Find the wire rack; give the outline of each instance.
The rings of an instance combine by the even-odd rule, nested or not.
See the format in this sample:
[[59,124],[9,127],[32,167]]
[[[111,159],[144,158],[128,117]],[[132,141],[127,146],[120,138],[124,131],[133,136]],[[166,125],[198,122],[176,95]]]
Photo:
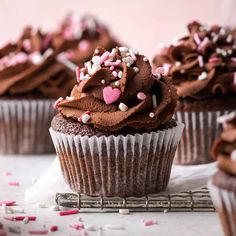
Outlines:
[[120,209],[129,209],[132,211],[171,211],[175,212],[180,211],[215,211],[208,189],[207,188],[203,188],[195,191],[189,191],[183,192],[176,194],[162,194],[148,195],[144,197],[131,197],[127,198],[113,197],[89,197],[84,195],[71,193],[56,193],[56,203],[60,206],[74,208],[82,209],[99,210],[101,211],[110,210],[116,211]]

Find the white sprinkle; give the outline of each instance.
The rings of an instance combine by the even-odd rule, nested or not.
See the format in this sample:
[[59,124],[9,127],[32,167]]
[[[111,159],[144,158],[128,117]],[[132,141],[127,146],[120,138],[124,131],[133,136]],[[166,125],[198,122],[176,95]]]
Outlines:
[[82,117],[82,122],[85,123],[86,123],[90,120],[91,116],[87,114],[83,114]]
[[185,70],[183,69],[179,71],[181,72],[179,73],[184,74],[185,72]]
[[124,226],[120,225],[110,224],[112,225],[105,225],[106,230],[107,229],[114,230],[124,230]]
[[8,213],[8,206],[7,208],[6,204],[2,204],[2,209],[5,215],[6,214]]
[[118,107],[119,107],[120,110],[126,112],[128,109],[128,105],[127,107],[124,103],[120,103]]
[[118,72],[118,77],[121,78],[122,78],[123,74],[123,72],[121,71]]
[[198,57],[198,62],[200,67],[204,67],[204,63],[203,58],[200,54]]
[[236,116],[236,112],[231,112],[231,113],[218,117],[217,120],[218,123],[224,123],[231,120],[232,119]]
[[125,62],[130,64],[131,66],[134,62],[134,59],[131,57],[129,56],[125,58]]
[[198,80],[205,80],[207,77],[207,72],[203,72],[198,76]]
[[129,67],[132,65],[129,63],[126,64],[128,68]]
[[236,149],[234,150],[233,150],[230,157],[232,161],[236,161]]
[[71,96],[72,97],[68,96],[67,95],[66,100],[71,101],[75,100],[75,97]]
[[94,225],[86,225],[84,226],[85,230],[92,231],[97,231],[97,227]]
[[105,80],[101,80],[101,83],[104,84],[105,84]]
[[133,67],[133,68],[136,74],[137,73],[139,72],[139,68],[137,67]]
[[95,63],[99,64],[98,63],[100,62],[101,58],[100,56],[93,56],[92,58],[92,62]]
[[117,81],[113,84],[115,84],[115,86],[119,86],[120,85],[119,81]]
[[219,32],[220,35],[225,35],[226,33],[226,29],[225,28],[221,28]]
[[17,209],[9,207],[8,206],[8,210],[12,213],[25,213],[24,209]]
[[228,49],[227,52],[227,54],[231,55],[233,53],[232,49]]
[[121,47],[119,47],[120,52],[126,52],[124,53],[128,52],[128,48],[123,46]]
[[47,208],[46,204],[44,203],[37,203],[37,207],[40,208]]
[[51,48],[49,48],[44,52],[43,57],[46,58],[53,54],[53,49]]
[[217,35],[215,35],[212,40],[214,44],[215,43],[218,41],[219,36]]
[[50,208],[51,211],[59,211],[60,210],[58,205],[52,205]]
[[213,37],[217,34],[214,32],[212,32],[211,35]]
[[94,53],[97,54],[99,53],[99,50],[97,49],[95,49]]
[[180,65],[181,67],[181,62],[180,61],[176,61],[175,66],[179,67]]
[[216,52],[219,54],[221,54],[222,50],[223,49],[217,48],[216,47]]
[[135,53],[133,49],[129,49],[129,52],[131,56],[134,61],[137,60]]
[[134,51],[135,55],[139,55],[139,51],[136,49],[134,49]]
[[29,218],[27,217],[26,216],[23,220],[23,224],[28,224],[29,222]]
[[115,71],[113,71],[112,74],[115,78],[116,77],[118,76],[118,73]]
[[86,80],[90,78],[90,77],[87,73],[85,76],[83,72],[81,72],[80,75],[80,80]]
[[119,213],[123,215],[126,215],[130,213],[129,209],[119,209]]
[[116,54],[116,49],[114,47],[109,55],[110,58],[114,58]]
[[41,63],[42,63],[42,62],[44,59],[42,55],[41,56],[40,52],[35,52],[31,54],[30,57],[33,64],[37,65]]
[[93,64],[91,72],[93,74],[97,72],[97,71],[101,69],[101,65],[96,63],[94,64]]
[[157,100],[156,95],[152,95],[152,97],[153,107],[156,108],[157,106]]
[[92,65],[90,61],[88,62],[86,62],[85,65],[89,74],[91,75],[92,73]]
[[166,209],[162,212],[167,213],[170,211],[167,209]]
[[233,36],[230,34],[229,34],[226,39],[227,44],[228,43],[232,42]]
[[150,112],[149,115],[150,118],[154,118],[155,114],[152,112]]
[[147,62],[148,60],[145,56],[143,59],[144,62]]

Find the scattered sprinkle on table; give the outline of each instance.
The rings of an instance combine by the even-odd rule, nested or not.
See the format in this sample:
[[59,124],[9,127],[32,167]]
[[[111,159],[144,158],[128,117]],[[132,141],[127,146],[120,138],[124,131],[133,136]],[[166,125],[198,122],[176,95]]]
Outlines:
[[62,216],[71,215],[79,213],[79,210],[66,210],[68,211],[63,211],[59,212],[59,215]]

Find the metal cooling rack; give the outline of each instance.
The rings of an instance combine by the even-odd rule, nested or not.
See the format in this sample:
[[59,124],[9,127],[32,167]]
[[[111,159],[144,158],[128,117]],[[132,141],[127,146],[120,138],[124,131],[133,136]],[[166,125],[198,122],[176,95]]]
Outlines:
[[84,209],[97,210],[111,210],[116,211],[123,208],[125,209],[129,209],[132,211],[171,211],[175,212],[180,211],[215,211],[208,189],[207,188],[203,188],[195,191],[189,191],[183,192],[176,194],[160,194],[150,195],[143,197],[131,197],[127,198],[113,197],[89,197],[84,195],[71,193],[56,193],[56,203],[60,206],[72,208]]

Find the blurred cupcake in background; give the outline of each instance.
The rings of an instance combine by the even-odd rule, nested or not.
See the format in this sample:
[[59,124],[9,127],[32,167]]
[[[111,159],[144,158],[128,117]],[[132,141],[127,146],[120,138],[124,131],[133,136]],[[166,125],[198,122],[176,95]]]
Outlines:
[[43,33],[39,30],[37,30],[27,27],[23,32],[20,38],[15,42],[9,43],[0,49],[0,141],[0,154],[37,154],[53,152],[53,146],[50,139],[48,131],[54,112],[51,108],[55,100],[59,96],[68,94],[72,87],[74,79],[73,72],[63,64],[57,62],[58,51],[53,46],[51,35]]
[[162,72],[171,76],[179,97],[180,98],[175,116],[177,120],[185,123],[185,130],[179,147],[178,148],[175,161],[178,164],[198,164],[207,163],[212,161],[209,151],[212,143],[219,134],[221,130],[221,126],[216,121],[219,116],[230,112],[236,109],[236,36],[233,30],[215,25],[208,27],[194,21],[188,25],[188,34],[169,46],[162,48],[153,61],[156,73]]
[[169,180],[173,158],[183,130],[183,124],[179,123],[172,119],[174,113],[177,100],[176,90],[167,77],[162,76],[158,78],[152,74],[150,63],[146,57],[139,54],[138,50],[125,47],[117,47],[109,51],[102,48],[96,48],[92,57],[83,68],[77,68],[77,82],[68,98],[64,99],[60,98],[56,104],[59,114],[53,118],[50,131],[60,163],[62,172],[66,182],[73,191],[94,196],[142,196],[146,194],[159,192],[165,189]]
[[220,117],[219,121],[224,123],[224,130],[221,134],[215,141],[212,147],[212,155],[215,160],[217,160],[219,170],[213,177],[208,186],[210,190],[213,201],[218,213],[224,230],[225,236],[232,236],[236,235],[236,112],[234,112],[224,116],[225,117]]
[[114,47],[119,46],[119,43],[113,37],[105,26],[92,15],[86,15],[82,17],[80,15],[73,13],[75,14],[70,14],[64,19],[56,33],[53,33],[53,42],[55,47],[62,51],[66,51],[65,55],[67,58],[81,67],[83,66],[84,62],[88,61],[92,56],[95,49],[98,46],[102,47],[110,51]]

